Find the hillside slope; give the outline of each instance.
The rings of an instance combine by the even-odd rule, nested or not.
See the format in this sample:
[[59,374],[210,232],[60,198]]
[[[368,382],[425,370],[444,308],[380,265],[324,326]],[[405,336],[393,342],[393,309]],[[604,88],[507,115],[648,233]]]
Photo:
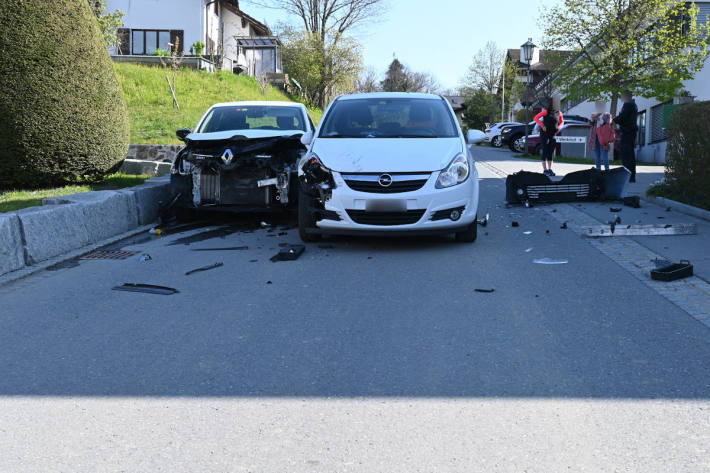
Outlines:
[[[115,69],[123,90],[129,112],[131,129],[131,144],[175,144],[180,143],[175,136],[175,130],[182,128],[193,129],[208,107],[219,102],[246,100],[278,100],[295,101],[295,99],[282,93],[276,88],[270,87],[264,96],[255,78],[247,76],[238,76],[228,72],[210,73],[183,68],[178,73],[176,83],[176,93],[180,106],[180,112],[173,107],[171,94],[165,76],[171,73],[170,69],[122,63],[114,63]],[[317,124],[323,112],[318,109],[309,109],[311,116]]]

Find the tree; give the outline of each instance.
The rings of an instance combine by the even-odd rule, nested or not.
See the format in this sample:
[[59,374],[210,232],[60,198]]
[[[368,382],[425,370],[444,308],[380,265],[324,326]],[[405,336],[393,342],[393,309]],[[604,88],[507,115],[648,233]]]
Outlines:
[[[313,103],[324,109],[332,95],[329,90],[332,85],[333,77],[333,71],[328,69],[329,65],[341,62],[339,57],[328,57],[335,52],[342,52],[347,47],[352,45],[354,40],[346,36],[347,32],[361,25],[367,20],[377,18],[383,11],[385,0],[248,0],[253,4],[281,10],[296,16],[300,19],[303,25],[303,31],[308,38],[309,48],[314,54],[323,59],[319,61],[321,69],[317,73],[321,79],[320,83],[316,85],[313,94],[315,99]],[[287,70],[292,75],[293,71]],[[341,69],[345,66],[340,64]]]
[[465,98],[465,104],[466,108],[463,117],[464,124],[470,129],[476,129],[481,130],[485,128],[490,112],[490,94],[483,88],[470,89],[460,91]]
[[117,167],[126,156],[129,140],[129,122],[123,95],[100,30],[86,0],[4,0],[0,12],[0,139],[0,188],[21,187],[36,187],[59,184],[82,177],[97,178]]
[[372,68],[368,67],[360,76],[355,82],[355,91],[359,93],[366,93],[377,92],[381,91],[380,83],[377,72]]
[[506,62],[504,52],[499,48],[495,42],[490,41],[475,54],[464,79],[464,89],[468,88],[474,91],[483,90],[488,93],[489,107],[489,122],[494,122],[498,106],[496,97],[501,85],[504,67]]
[[118,45],[117,29],[123,26],[123,17],[126,15],[118,9],[113,12],[106,12],[107,4],[107,0],[88,0],[89,4],[97,19],[107,47],[114,47]]
[[352,92],[355,88],[355,84],[362,70],[361,46],[354,40],[347,37],[342,38],[337,44],[326,43],[325,48],[318,37],[305,31],[298,31],[283,24],[279,35],[282,41],[282,57],[285,70],[301,84],[302,88],[301,92],[310,103],[318,105],[327,104],[330,99],[341,93]]
[[436,93],[440,87],[437,80],[431,75],[427,73],[415,72],[411,71],[408,67],[395,58],[389,66],[384,78],[380,85],[382,90],[388,92],[411,92]]
[[546,46],[553,49],[569,49],[572,54],[554,73],[556,82],[569,99],[611,99],[611,114],[616,113],[619,94],[628,88],[636,95],[668,100],[682,87],[682,81],[692,78],[695,72],[702,68],[706,57],[710,31],[707,26],[698,26],[698,9],[696,4],[672,0],[562,0],[556,6],[544,9],[541,18],[547,40]]

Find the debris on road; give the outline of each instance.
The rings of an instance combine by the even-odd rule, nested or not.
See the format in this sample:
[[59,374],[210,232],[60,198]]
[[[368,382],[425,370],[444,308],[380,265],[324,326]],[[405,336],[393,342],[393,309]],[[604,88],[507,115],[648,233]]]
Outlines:
[[269,280],[265,283],[268,285],[269,285],[273,284],[271,280]]
[[561,259],[541,258],[542,259],[537,259],[533,260],[533,263],[537,264],[550,265],[556,265],[567,264],[568,260]]
[[264,221],[263,220],[260,224],[260,227],[263,228],[267,228],[272,226],[272,225]]
[[567,222],[565,222],[561,225],[560,229],[568,229],[568,227]]
[[122,285],[113,287],[112,290],[118,291],[137,292],[153,294],[166,295],[170,295],[179,293],[179,290],[169,287],[149,284],[131,283],[125,283]]
[[163,230],[159,228],[153,228],[149,230],[149,232],[150,234],[160,236],[163,234]]
[[512,221],[511,226],[514,227],[519,227],[519,222],[515,221]]
[[247,246],[237,246],[235,247],[227,247],[207,248],[191,249],[191,251],[236,251],[247,250],[250,248]]
[[486,213],[485,217],[483,219],[479,219],[478,218],[477,223],[483,227],[486,227],[490,218],[490,214]]
[[120,260],[124,260],[141,252],[137,251],[114,250],[98,250],[85,254],[78,259],[85,260],[96,260],[101,259]]
[[651,271],[651,278],[654,280],[668,282],[693,276],[693,265],[687,260],[682,260],[678,263],[668,265]]
[[495,289],[483,289],[477,288],[476,287],[475,292],[482,293],[491,293],[495,292]]
[[221,267],[225,264],[222,262],[218,262],[211,265],[206,266],[194,269],[186,272],[185,275],[187,276],[195,273],[209,270],[214,269],[220,267]]
[[305,250],[305,245],[290,245],[290,246],[280,249],[278,253],[271,258],[271,262],[284,261],[291,261],[296,260],[302,255]]
[[151,255],[146,253],[146,254],[141,255],[140,260],[142,262],[148,261],[152,260],[152,259]]
[[638,196],[627,196],[622,199],[624,205],[627,206],[634,208],[639,208],[641,207],[640,202],[640,197]]
[[532,252],[533,250],[532,246],[531,248],[526,249],[525,252],[528,253]]
[[319,247],[317,248],[324,249],[334,249],[334,246],[330,244],[321,244],[317,246]]
[[585,236],[590,237],[630,236],[653,236],[692,235],[697,234],[697,228],[696,224],[675,224],[633,225],[619,226],[614,223],[606,225],[582,227],[582,232]]
[[532,231],[524,231],[523,233],[526,235],[531,235],[532,233]]
[[622,208],[617,208],[611,207],[610,210],[610,212],[615,213],[621,212],[622,210]]

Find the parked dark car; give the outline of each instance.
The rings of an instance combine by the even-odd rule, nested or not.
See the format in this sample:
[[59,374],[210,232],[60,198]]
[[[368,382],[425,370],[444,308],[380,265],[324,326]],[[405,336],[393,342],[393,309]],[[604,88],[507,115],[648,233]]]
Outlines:
[[[521,125],[517,126],[504,128],[501,133],[501,138],[504,144],[507,144],[512,151],[517,152],[523,152],[525,148],[524,144],[525,130],[525,125]],[[565,123],[585,124],[589,121],[585,118],[577,115],[564,116]],[[534,121],[529,123],[528,132],[528,137],[535,135],[539,135],[539,128]]]

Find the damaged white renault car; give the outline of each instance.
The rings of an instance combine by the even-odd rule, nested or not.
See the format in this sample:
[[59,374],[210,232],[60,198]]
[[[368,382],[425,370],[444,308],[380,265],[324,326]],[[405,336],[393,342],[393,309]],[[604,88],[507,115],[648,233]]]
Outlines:
[[[328,108],[317,130],[303,135],[302,140],[309,150],[299,163],[299,234],[304,241],[314,241],[324,234],[369,234],[454,233],[458,241],[473,242],[477,236],[477,216],[479,193],[478,174],[465,137],[447,100],[438,95],[403,93],[370,93],[340,96]],[[481,131],[470,131],[468,144],[483,142],[485,137]]]

